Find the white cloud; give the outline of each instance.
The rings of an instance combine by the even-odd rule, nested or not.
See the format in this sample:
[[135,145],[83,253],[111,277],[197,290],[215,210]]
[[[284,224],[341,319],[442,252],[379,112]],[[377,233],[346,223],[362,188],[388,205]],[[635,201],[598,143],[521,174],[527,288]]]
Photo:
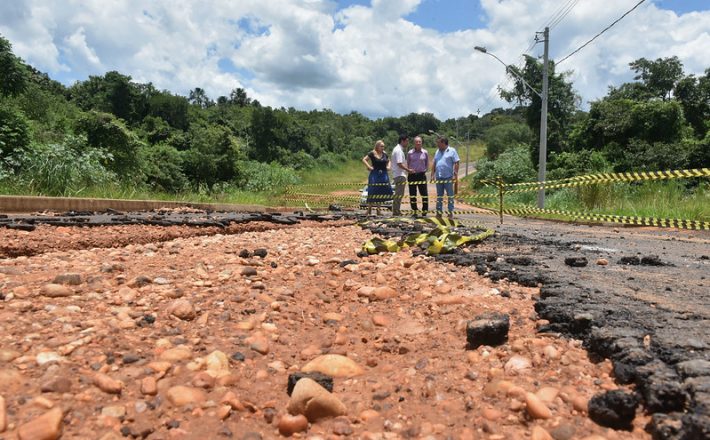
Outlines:
[[[16,53],[37,67],[52,74],[77,79],[115,69],[141,81],[185,95],[194,87],[203,87],[212,98],[227,94],[235,87],[245,87],[249,95],[267,105],[302,108],[330,108],[340,112],[356,110],[371,116],[395,115],[428,111],[442,118],[465,115],[505,105],[497,95],[497,85],[507,85],[503,67],[491,57],[473,51],[474,45],[482,45],[510,64],[519,63],[534,36],[560,7],[559,0],[480,0],[486,17],[486,28],[447,33],[425,29],[402,18],[415,10],[422,0],[373,0],[371,6],[353,6],[338,12],[332,0],[248,0],[232,1],[154,0],[73,1],[19,0],[0,4],[0,32],[12,42]],[[627,63],[640,57],[655,58],[678,55],[689,73],[701,73],[708,67],[707,50],[710,45],[710,10],[678,15],[647,2],[586,48],[562,64],[559,69],[572,71],[572,81],[585,102],[604,96],[608,86],[632,79]],[[580,0],[566,18],[551,30],[550,56],[557,60],[578,47],[634,5],[637,0],[621,0],[603,5],[593,0]],[[224,59],[230,60],[238,72],[222,72],[217,64]],[[539,56],[542,45],[536,45],[529,52]]]

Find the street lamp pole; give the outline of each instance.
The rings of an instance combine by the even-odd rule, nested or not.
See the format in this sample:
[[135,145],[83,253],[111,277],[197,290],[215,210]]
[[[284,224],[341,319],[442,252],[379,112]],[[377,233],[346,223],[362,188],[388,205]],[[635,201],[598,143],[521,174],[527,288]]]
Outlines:
[[507,72],[521,81],[527,88],[540,97],[542,102],[541,115],[539,152],[539,158],[538,181],[540,185],[538,193],[538,208],[543,209],[545,194],[544,183],[546,176],[547,138],[547,129],[548,95],[549,95],[548,82],[549,28],[547,26],[543,32],[544,38],[543,77],[543,89],[541,93],[531,86],[523,77],[519,75],[507,64],[484,47],[478,46],[473,47],[475,50],[491,56],[505,66]]

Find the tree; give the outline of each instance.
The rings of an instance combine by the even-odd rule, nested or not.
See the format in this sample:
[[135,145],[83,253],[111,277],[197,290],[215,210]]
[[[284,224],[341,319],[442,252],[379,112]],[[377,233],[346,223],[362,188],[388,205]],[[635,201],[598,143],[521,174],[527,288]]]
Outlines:
[[262,162],[270,162],[277,159],[279,149],[277,132],[284,129],[274,111],[269,107],[261,107],[253,109],[250,127],[251,136],[253,139],[248,158]]
[[666,58],[659,58],[654,61],[647,60],[646,58],[640,58],[630,63],[631,70],[636,73],[635,80],[641,80],[644,85],[652,96],[660,98],[664,100],[670,99],[673,90],[677,82],[682,78],[683,72],[683,66],[678,57],[675,56]]
[[694,129],[696,137],[700,139],[704,138],[710,128],[710,68],[705,70],[705,75],[697,79],[694,75],[690,75],[682,79],[676,84],[674,92],[676,98],[681,104],[685,118]]
[[530,141],[534,136],[527,125],[519,123],[508,123],[493,126],[484,133],[484,139],[486,143],[487,152],[487,156],[490,160],[494,160],[502,153],[508,149],[522,145],[529,145]]
[[25,90],[27,83],[27,71],[24,64],[20,59],[13,54],[11,43],[0,35],[0,96],[17,96]]
[[29,125],[27,120],[23,113],[15,108],[0,102],[0,159],[4,162],[14,162],[10,164],[13,168],[18,165],[12,157],[15,157],[26,150],[30,143],[30,134]]
[[251,99],[247,95],[246,91],[242,88],[236,88],[231,91],[229,98],[229,102],[240,107],[244,107],[251,104]]
[[[565,151],[566,142],[565,136],[579,103],[579,98],[574,91],[571,83],[566,80],[568,73],[556,74],[554,61],[549,61],[548,125],[548,136],[547,149],[548,153]],[[524,78],[527,82],[538,91],[542,92],[542,64],[530,56],[526,56],[526,63],[522,70],[511,65],[510,70],[514,73],[509,73],[514,80],[514,84],[511,90],[500,89],[500,96],[508,102],[517,101],[520,105],[527,104],[525,114],[526,122],[535,135],[531,147],[531,158],[536,167],[539,159],[539,141],[541,106],[541,98],[521,81],[520,77]]]
[[89,146],[95,148],[103,149],[114,157],[110,164],[104,164],[123,178],[134,176],[139,173],[139,163],[138,150],[141,144],[137,136],[120,120],[115,118],[112,114],[93,111],[87,113],[77,121],[77,130],[86,134]]
[[172,127],[181,130],[187,130],[189,125],[188,109],[189,105],[187,99],[181,96],[173,95],[165,90],[164,92],[159,92],[152,96],[149,100],[148,106],[150,115],[162,118]]
[[197,87],[189,92],[188,102],[201,108],[206,108],[210,107],[214,105],[214,101],[211,100],[207,95],[204,89]]

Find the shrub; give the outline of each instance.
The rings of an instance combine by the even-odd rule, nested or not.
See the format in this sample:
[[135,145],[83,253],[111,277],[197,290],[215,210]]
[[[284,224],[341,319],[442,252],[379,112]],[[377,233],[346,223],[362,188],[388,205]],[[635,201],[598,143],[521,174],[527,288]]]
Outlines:
[[117,182],[117,176],[102,164],[111,162],[112,158],[110,154],[102,150],[89,148],[80,151],[67,144],[33,145],[20,159],[22,166],[19,175],[20,180],[35,192],[52,196],[69,196],[79,194],[85,187],[105,185]]
[[29,146],[30,139],[29,126],[27,119],[22,112],[4,103],[0,103],[0,160],[5,159],[20,154]]
[[82,116],[77,123],[77,129],[82,133],[86,134],[88,142],[91,147],[104,149],[114,160],[103,164],[123,177],[130,176],[136,173],[139,168],[138,150],[141,144],[137,136],[125,126],[124,122],[116,118],[111,114],[92,111]]
[[528,145],[533,137],[531,130],[527,125],[519,123],[508,123],[494,126],[487,130],[484,135],[484,139],[486,143],[486,153],[488,158],[494,160],[502,153],[511,148],[522,145]]
[[476,173],[472,179],[474,187],[480,186],[482,180],[495,180],[499,175],[505,183],[516,183],[534,180],[536,175],[530,156],[528,148],[524,146],[518,146],[504,152],[494,161],[486,159],[482,159],[478,164]]
[[254,192],[261,191],[273,191],[281,189],[286,186],[297,184],[300,180],[293,170],[274,163],[269,164],[253,161],[242,161],[237,163],[239,174],[237,181],[238,187],[245,190]]
[[168,192],[178,192],[186,188],[190,184],[182,170],[183,160],[181,153],[172,146],[164,144],[159,144],[154,146],[144,146],[138,151],[141,157],[142,169],[145,182],[153,188]]

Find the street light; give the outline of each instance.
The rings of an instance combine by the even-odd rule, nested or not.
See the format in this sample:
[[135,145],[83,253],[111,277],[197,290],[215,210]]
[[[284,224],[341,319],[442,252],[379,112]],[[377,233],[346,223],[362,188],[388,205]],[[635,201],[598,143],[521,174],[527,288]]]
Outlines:
[[543,209],[544,205],[545,192],[544,185],[546,171],[547,147],[547,121],[548,99],[548,54],[549,28],[546,27],[544,31],[544,44],[545,42],[543,65],[543,89],[542,93],[539,92],[528,83],[509,66],[499,58],[484,47],[478,46],[473,47],[475,50],[491,56],[505,66],[507,72],[519,79],[527,87],[540,98],[542,102],[540,132],[539,155],[539,160],[538,181],[540,185],[538,193],[538,208]]

